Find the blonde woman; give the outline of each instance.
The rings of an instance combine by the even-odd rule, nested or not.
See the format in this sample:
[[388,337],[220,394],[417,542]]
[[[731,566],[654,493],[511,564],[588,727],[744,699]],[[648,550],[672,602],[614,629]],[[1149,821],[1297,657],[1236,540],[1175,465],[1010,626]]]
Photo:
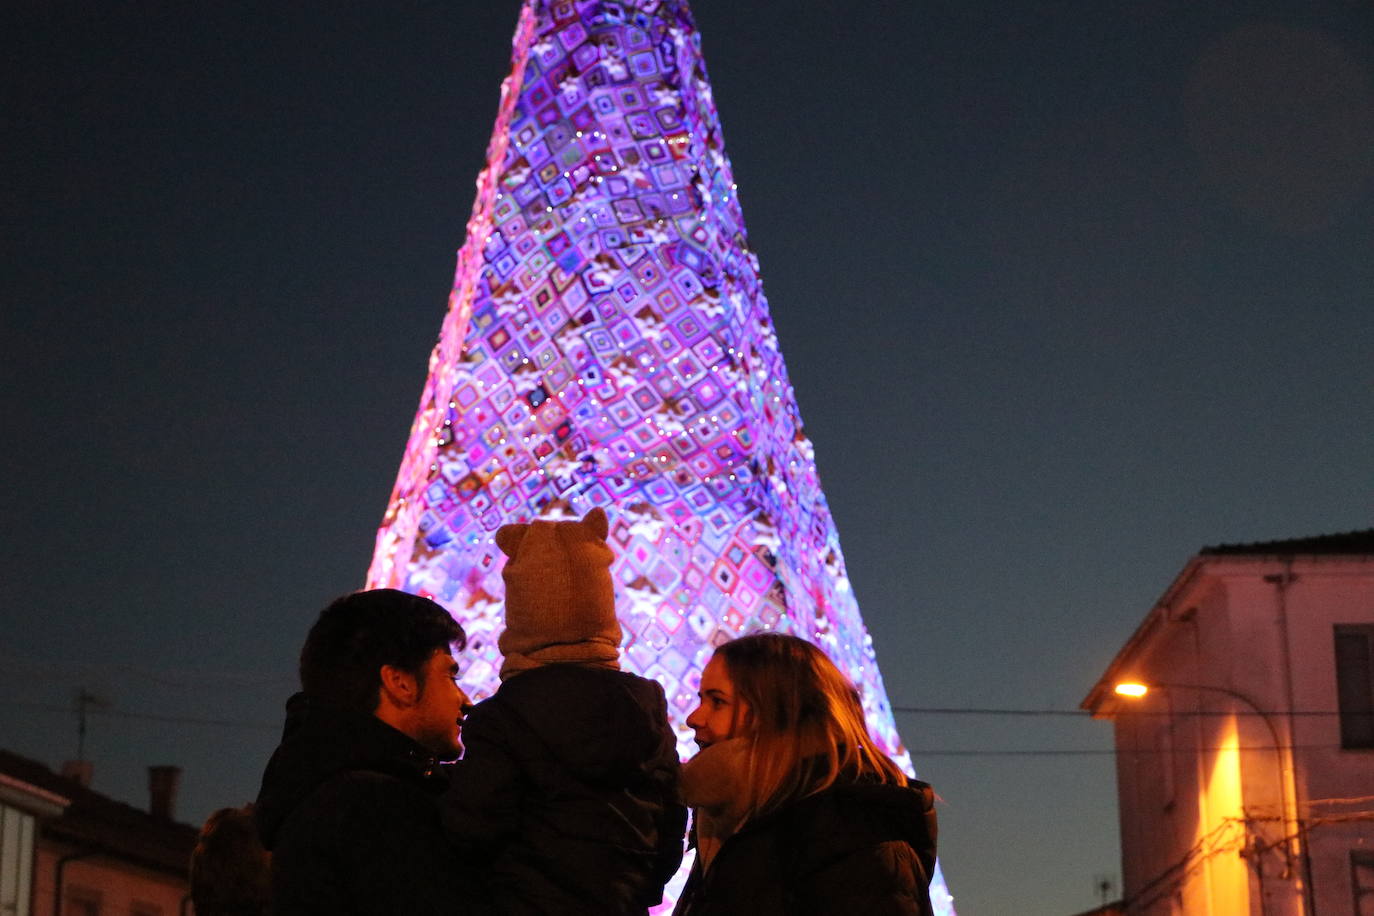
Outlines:
[[857,690],[819,648],[797,637],[765,632],[720,645],[702,673],[699,707],[687,719],[702,750],[683,767],[683,800],[693,808],[697,857],[674,916],[860,913],[877,914],[930,914],[928,883],[935,860],[936,820],[930,786],[909,778],[874,744],[866,728]]

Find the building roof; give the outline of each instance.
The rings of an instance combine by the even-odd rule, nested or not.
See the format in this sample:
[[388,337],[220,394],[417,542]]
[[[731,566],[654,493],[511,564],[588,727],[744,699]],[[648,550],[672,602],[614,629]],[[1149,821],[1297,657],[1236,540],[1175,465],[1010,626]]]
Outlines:
[[1115,656],[1080,706],[1098,716],[1104,702],[1113,700],[1111,688],[1117,673],[1125,661],[1147,638],[1177,594],[1183,591],[1199,572],[1216,563],[1224,563],[1224,557],[1362,556],[1374,558],[1374,528],[1356,531],[1289,539],[1238,544],[1227,544],[1205,547],[1192,557],[1154,605],[1141,623]]
[[0,805],[10,806],[42,818],[60,815],[70,803],[70,799],[57,793],[41,787],[8,772],[0,771]]
[[1240,555],[1283,555],[1344,554],[1349,555],[1374,554],[1374,529],[1290,539],[1240,544],[1228,544],[1205,547],[1199,551],[1199,556]]
[[61,815],[40,822],[40,835],[113,857],[184,877],[198,833],[197,827],[156,817],[149,813],[103,795],[58,774],[37,761],[0,749],[0,772],[42,790],[70,799],[71,803]]

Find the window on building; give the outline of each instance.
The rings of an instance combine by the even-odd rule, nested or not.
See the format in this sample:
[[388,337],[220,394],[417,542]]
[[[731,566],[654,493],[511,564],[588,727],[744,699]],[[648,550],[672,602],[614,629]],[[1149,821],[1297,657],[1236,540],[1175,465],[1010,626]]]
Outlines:
[[1352,850],[1350,854],[1352,885],[1354,900],[1354,913],[1358,916],[1374,916],[1374,851],[1366,850]]
[[1338,700],[1340,716],[1341,746],[1346,749],[1374,748],[1374,625],[1337,625],[1334,631]]
[[28,916],[30,908],[33,844],[34,840],[34,819],[32,815],[6,805],[0,805],[0,916]]

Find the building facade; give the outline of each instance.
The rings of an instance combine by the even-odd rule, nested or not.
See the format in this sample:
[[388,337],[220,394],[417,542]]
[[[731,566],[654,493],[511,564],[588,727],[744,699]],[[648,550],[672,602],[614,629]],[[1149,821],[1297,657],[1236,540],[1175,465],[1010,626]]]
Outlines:
[[32,775],[22,770],[14,773],[15,767],[3,767],[4,759],[0,756],[0,913],[4,916],[31,916],[34,892],[35,854],[39,823],[62,815],[71,802],[70,798],[37,784],[23,777]]
[[89,789],[89,766],[74,768],[64,776],[35,761],[0,749],[0,915],[11,916],[186,916],[194,911],[189,902],[188,866],[198,829],[173,820],[176,768],[150,767],[150,809],[145,812]]
[[[1115,658],[1081,705],[1096,717],[1112,719],[1115,734],[1122,855],[1123,911],[1133,916],[1183,914],[1352,914],[1374,916],[1374,535],[1374,531],[1204,549],[1191,559]],[[1137,685],[1126,694],[1116,692],[1121,684]]]

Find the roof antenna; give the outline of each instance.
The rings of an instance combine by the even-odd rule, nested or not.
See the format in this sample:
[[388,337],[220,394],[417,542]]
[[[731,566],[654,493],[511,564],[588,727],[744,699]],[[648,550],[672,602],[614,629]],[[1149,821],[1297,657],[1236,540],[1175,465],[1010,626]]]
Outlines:
[[76,699],[78,718],[78,743],[76,760],[85,761],[84,747],[87,729],[87,718],[88,710],[108,708],[110,704],[104,699],[92,693],[83,685],[79,689]]

